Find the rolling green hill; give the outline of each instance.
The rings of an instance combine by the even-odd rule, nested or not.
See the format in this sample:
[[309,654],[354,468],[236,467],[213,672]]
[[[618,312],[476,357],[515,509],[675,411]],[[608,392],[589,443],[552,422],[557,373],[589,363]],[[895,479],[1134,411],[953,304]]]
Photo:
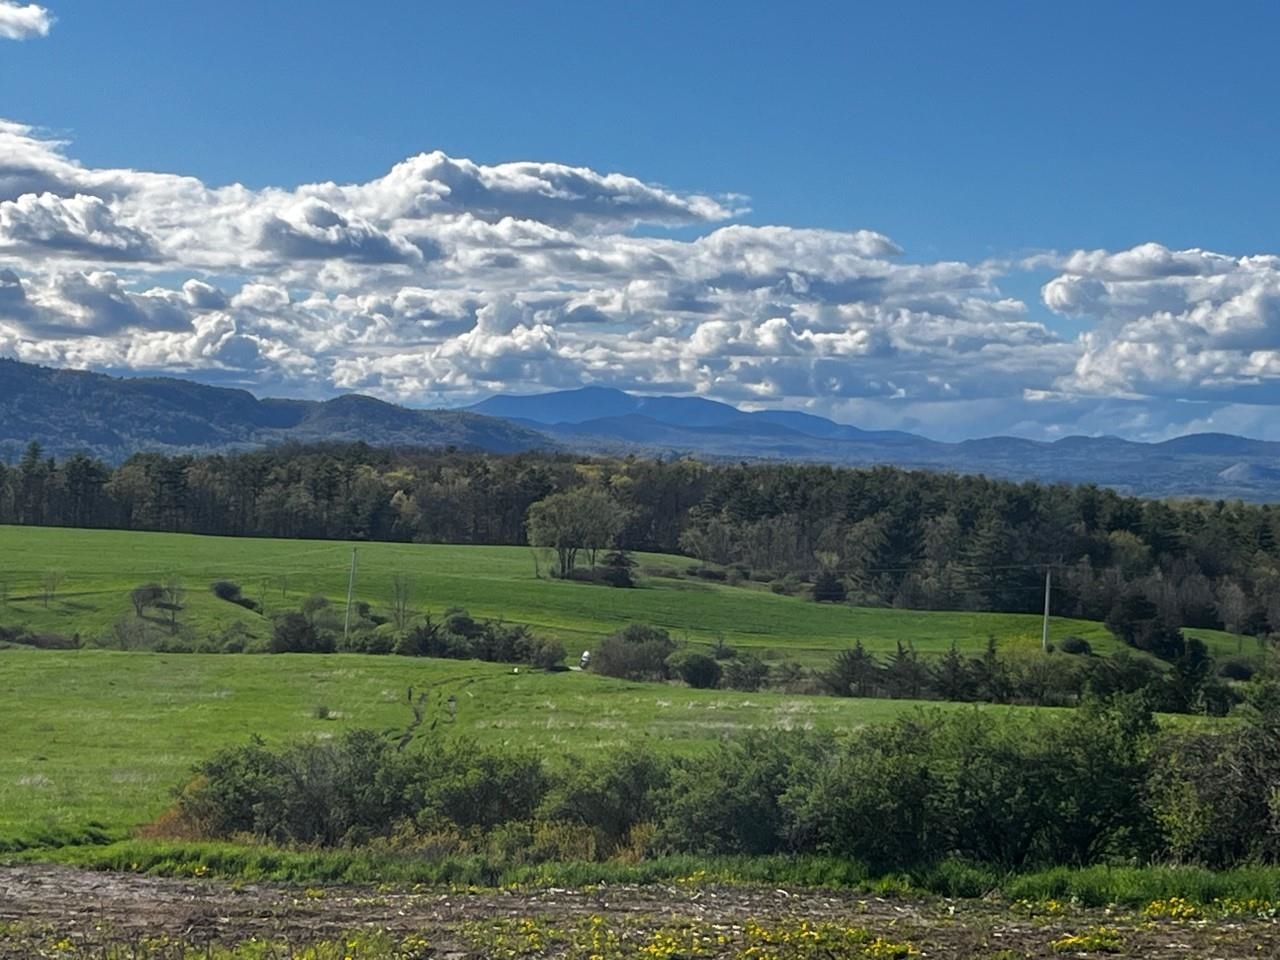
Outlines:
[[[551,762],[585,750],[611,749],[643,737],[662,740],[674,750],[691,750],[715,737],[750,728],[847,729],[914,709],[914,702],[692,690],[681,686],[627,683],[580,672],[542,673],[485,663],[352,655],[155,654],[88,649],[52,652],[18,647],[0,650],[0,699],[5,711],[0,767],[0,844],[101,823],[117,834],[156,816],[197,759],[256,733],[276,741],[307,733],[325,736],[352,725],[397,730],[409,721],[406,690],[432,688],[437,735],[463,735],[542,750]],[[0,623],[79,637],[88,648],[111,636],[113,623],[133,616],[128,592],[140,583],[178,578],[187,589],[180,621],[198,637],[239,622],[259,640],[269,636],[272,614],[297,607],[306,596],[321,592],[342,607],[353,546],[358,552],[357,598],[385,608],[396,574],[409,577],[419,613],[463,604],[475,615],[526,623],[563,640],[571,652],[632,621],[652,622],[693,643],[724,641],[772,660],[795,659],[818,667],[856,640],[881,653],[907,641],[927,655],[957,645],[977,654],[993,634],[1005,652],[1032,655],[1040,643],[1040,618],[1028,615],[922,612],[823,605],[761,589],[650,574],[633,590],[545,579],[547,565],[526,548],[238,539],[123,532],[0,526]],[[1101,654],[1119,647],[1100,624],[1054,618],[1054,636],[1085,636]],[[266,616],[215,598],[208,584],[230,578],[266,605]],[[640,559],[650,569],[672,571],[688,560],[651,554]],[[1211,632],[1203,635],[1219,652],[1235,654],[1241,639]],[[459,703],[456,721],[442,715],[439,706],[451,692]],[[45,572],[58,571],[56,587],[46,599]]]
[[[303,598],[318,593],[343,603],[352,548],[359,550],[355,597],[381,609],[389,605],[394,575],[409,577],[416,611],[439,613],[453,604],[465,607],[474,615],[530,624],[540,632],[560,637],[569,648],[586,644],[631,622],[652,622],[693,643],[713,643],[719,638],[772,659],[788,658],[817,665],[860,639],[870,651],[890,652],[899,640],[913,644],[922,655],[944,651],[953,642],[976,654],[993,635],[1004,652],[1039,648],[1041,621],[1036,615],[922,611],[825,605],[756,589],[661,576],[643,577],[640,589],[628,590],[547,578],[548,564],[528,548],[223,538],[151,533],[0,526],[0,623],[80,637],[88,645],[110,636],[113,624],[132,615],[128,593],[139,584],[176,577],[186,586],[182,621],[198,635],[215,632],[238,620],[258,639],[270,635],[270,614],[297,608]],[[1115,652],[1120,644],[1098,623],[1053,617],[1051,636],[1076,635],[1089,640],[1097,653]],[[214,598],[208,586],[219,578],[240,582],[246,596],[263,601],[267,617]],[[1250,652],[1239,637],[1214,631],[1196,631],[1216,653]],[[641,564],[656,569],[684,568],[687,558],[640,554]],[[63,579],[45,603],[45,572],[57,570]]]

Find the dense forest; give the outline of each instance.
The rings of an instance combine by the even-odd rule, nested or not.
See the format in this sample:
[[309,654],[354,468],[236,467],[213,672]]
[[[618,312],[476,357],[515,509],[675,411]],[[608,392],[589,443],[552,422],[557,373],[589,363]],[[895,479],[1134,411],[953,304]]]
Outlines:
[[1091,486],[1042,485],[890,468],[846,469],[807,465],[718,465],[693,461],[587,458],[541,453],[502,455],[440,451],[375,449],[365,445],[289,446],[240,454],[196,456],[136,455],[116,468],[83,455],[55,461],[33,443],[17,466],[0,468],[0,523],[188,532],[221,535],[495,544],[525,544],[530,507],[552,495],[589,487],[603,493],[617,509],[617,549],[684,553],[726,577],[839,585],[835,595],[857,603],[926,609],[1039,610],[1046,571],[1053,572],[1053,612],[1124,624],[1134,645],[1158,650],[1162,631],[1177,625],[1226,629],[1261,636],[1280,632],[1280,510],[1233,502],[1141,500]]

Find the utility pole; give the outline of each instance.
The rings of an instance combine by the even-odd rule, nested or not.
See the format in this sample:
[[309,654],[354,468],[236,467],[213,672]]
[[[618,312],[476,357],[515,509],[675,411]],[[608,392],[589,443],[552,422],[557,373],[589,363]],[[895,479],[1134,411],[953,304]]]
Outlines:
[[344,647],[345,649],[349,634],[350,617],[357,563],[357,549],[353,547],[349,572],[349,579],[344,626]]
[[1046,567],[1043,622],[1042,633],[1042,649],[1046,654],[1049,650],[1049,629],[1051,582],[1051,567]]

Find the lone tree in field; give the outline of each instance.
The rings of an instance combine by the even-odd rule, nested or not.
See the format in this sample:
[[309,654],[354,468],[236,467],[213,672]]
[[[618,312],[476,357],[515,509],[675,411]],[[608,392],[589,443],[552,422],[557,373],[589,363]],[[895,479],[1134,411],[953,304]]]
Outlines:
[[588,550],[593,566],[597,550],[607,549],[614,544],[626,521],[626,511],[601,488],[590,486],[583,486],[549,496],[530,507],[526,520],[530,545],[554,548],[557,556],[557,576],[564,579],[572,576],[579,551]]
[[137,617],[142,617],[147,609],[165,599],[166,593],[165,588],[157,583],[148,583],[135,588],[130,592],[130,599]]
[[165,581],[161,598],[153,602],[152,607],[165,612],[168,616],[171,631],[177,633],[177,614],[184,609],[185,588],[180,580],[174,577],[170,577]]
[[65,580],[66,576],[65,571],[54,569],[48,569],[43,573],[42,584],[43,605],[47,608],[51,599]]

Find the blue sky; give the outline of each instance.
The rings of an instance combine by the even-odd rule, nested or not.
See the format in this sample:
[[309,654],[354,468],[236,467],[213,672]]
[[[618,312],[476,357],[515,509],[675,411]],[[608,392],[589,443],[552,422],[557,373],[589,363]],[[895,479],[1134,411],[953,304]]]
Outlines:
[[[0,116],[0,272],[0,353],[42,362],[122,372],[167,372],[274,393],[321,395],[353,388],[415,405],[464,404],[492,392],[607,383],[653,392],[697,392],[738,403],[802,408],[871,426],[905,427],[940,437],[1116,432],[1150,439],[1210,428],[1273,436],[1280,370],[1280,194],[1274,184],[1280,145],[1276,4],[1038,3],[590,3],[82,2],[50,0],[43,6],[0,1]],[[387,172],[423,154],[437,158],[387,183]],[[323,183],[365,186],[359,191],[297,189]],[[564,170],[590,171],[566,186]]]

